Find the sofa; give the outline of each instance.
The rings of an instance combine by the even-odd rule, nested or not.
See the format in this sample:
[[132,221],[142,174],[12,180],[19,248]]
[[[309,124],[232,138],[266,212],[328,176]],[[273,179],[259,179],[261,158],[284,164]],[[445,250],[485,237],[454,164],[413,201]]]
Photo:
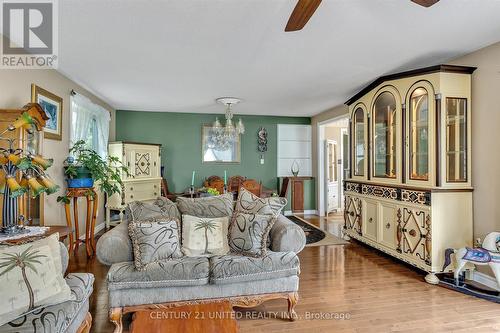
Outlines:
[[[0,332],[5,333],[35,333],[39,332],[62,333],[88,333],[91,327],[92,319],[89,309],[89,298],[93,291],[94,277],[91,273],[69,273],[65,279],[71,290],[74,300],[67,301],[62,303],[37,309],[30,313],[8,323],[0,326]],[[60,243],[60,248],[63,274],[66,271],[69,259],[68,252],[64,244]]]
[[110,265],[107,280],[109,295],[110,319],[115,325],[115,333],[122,332],[122,316],[126,313],[132,313],[140,310],[164,308],[178,305],[229,300],[233,306],[244,307],[254,307],[267,300],[283,298],[288,300],[288,318],[294,320],[296,316],[294,309],[298,299],[300,264],[297,254],[305,247],[306,239],[303,230],[284,216],[278,215],[269,233],[267,253],[262,257],[251,257],[229,252],[228,254],[208,257],[185,257],[149,264],[145,270],[137,270],[134,266],[134,255],[133,246],[128,233],[129,212],[123,222],[99,238],[96,249],[98,261],[106,265]]

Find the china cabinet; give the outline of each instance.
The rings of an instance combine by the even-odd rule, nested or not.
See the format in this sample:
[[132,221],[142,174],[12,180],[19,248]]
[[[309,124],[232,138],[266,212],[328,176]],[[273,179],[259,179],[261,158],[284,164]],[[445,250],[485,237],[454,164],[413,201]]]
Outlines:
[[[17,119],[25,112],[30,114],[35,113],[41,113],[45,116],[43,109],[37,103],[31,103],[26,105],[21,109],[8,109],[0,110],[0,132],[4,132],[3,137],[10,139],[15,139],[14,144],[14,148],[19,148],[34,155],[41,155],[43,144],[43,131],[33,131],[33,133],[29,133],[23,129],[17,129],[13,131],[6,131],[7,127]],[[28,195],[18,197],[18,204],[19,214],[24,216],[28,225],[44,225],[44,195],[42,194],[37,197],[33,198]],[[5,184],[5,172],[0,167],[0,196],[3,192]],[[0,148],[8,148],[8,141],[0,141]],[[0,199],[0,211],[3,204]],[[0,215],[0,225],[2,221],[2,217]]]
[[471,75],[476,68],[460,66],[441,65],[385,76],[377,79],[346,102],[350,113],[350,152],[351,168],[344,184],[345,197],[344,226],[345,236],[354,238],[413,265],[427,272],[426,281],[430,283],[438,283],[435,273],[442,272],[445,249],[472,246],[472,210],[470,117],[471,111]]
[[120,192],[109,197],[106,206],[106,225],[108,228],[111,223],[110,218],[110,210],[118,210],[120,213],[120,223],[123,219],[123,212],[129,202],[136,201],[143,201],[155,199],[161,195],[161,145],[157,144],[128,142],[120,142],[109,143],[108,148],[108,152],[110,156],[117,157],[123,165],[129,168],[129,174],[122,173],[122,179],[123,185]]

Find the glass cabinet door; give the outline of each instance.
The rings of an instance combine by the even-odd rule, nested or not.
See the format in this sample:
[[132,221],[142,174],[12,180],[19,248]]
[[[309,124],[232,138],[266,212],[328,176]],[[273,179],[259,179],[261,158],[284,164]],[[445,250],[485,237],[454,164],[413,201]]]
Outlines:
[[354,176],[364,176],[364,168],[366,148],[365,145],[365,124],[366,120],[365,117],[365,113],[363,109],[359,107],[355,111],[353,116],[354,120],[353,122],[354,140]]
[[374,118],[373,149],[373,171],[374,177],[391,178],[396,178],[396,162],[397,164],[396,147],[397,133],[396,129],[397,123],[396,104],[396,100],[393,94],[387,91],[385,91],[378,96],[374,105]]
[[428,93],[426,89],[422,88],[418,88],[413,91],[410,98],[409,123],[409,178],[413,180],[423,180],[427,181],[429,178],[429,160],[428,156],[429,148],[429,108]]
[[446,98],[446,156],[447,182],[467,182],[467,109],[467,100],[464,98]]

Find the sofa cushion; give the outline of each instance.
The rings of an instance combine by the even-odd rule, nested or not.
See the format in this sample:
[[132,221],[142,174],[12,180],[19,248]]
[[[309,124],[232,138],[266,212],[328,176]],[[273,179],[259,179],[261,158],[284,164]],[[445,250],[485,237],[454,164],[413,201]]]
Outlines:
[[152,202],[144,202],[136,201],[129,203],[129,204],[126,210],[126,214],[127,218],[131,221],[143,220],[160,216],[164,217],[175,218],[180,221],[181,217],[178,209],[176,204],[168,199],[164,197],[160,197]]
[[161,260],[166,260],[174,258],[179,258],[183,256],[180,243],[179,226],[180,222],[175,218],[160,217],[141,221],[137,220],[129,223],[129,234],[132,241],[134,252],[134,262],[137,270],[143,270],[149,264]]
[[267,241],[270,230],[276,219],[276,215],[269,215],[247,214],[236,211],[231,220],[229,231],[229,246],[233,252],[240,254],[259,257],[265,255],[267,251]]
[[210,281],[214,284],[224,284],[240,282],[281,278],[299,274],[299,259],[294,252],[274,252],[268,251],[265,256],[257,258],[231,254],[223,256],[215,256],[210,258]]
[[89,310],[89,298],[93,291],[94,275],[87,273],[70,273],[65,279],[70,288],[73,300],[68,301],[54,305],[40,308],[34,311],[0,327],[0,332],[8,333],[49,332],[54,333],[71,332],[75,332],[82,322]]
[[231,216],[233,212],[233,202],[232,193],[228,193],[222,195],[210,197],[196,198],[188,198],[178,197],[177,200],[178,207],[181,213],[193,216],[200,217],[220,217]]
[[183,214],[182,231],[182,251],[187,256],[200,256],[223,255],[229,253],[228,238],[229,217],[207,218]]
[[275,215],[280,214],[281,210],[286,206],[287,202],[286,198],[281,197],[277,197],[261,198],[255,195],[249,191],[243,188],[241,188],[239,192],[235,207],[235,210],[241,212],[249,214],[261,214],[268,215],[273,214]]
[[181,258],[176,258],[166,261],[159,261],[147,265],[145,270],[140,271],[136,270],[133,262],[126,262],[113,264],[108,273],[108,289],[112,290],[138,288],[156,288],[176,286],[185,286],[202,285],[208,283],[209,273],[209,266],[207,257],[183,257]]
[[48,237],[21,245],[2,247],[0,253],[0,325],[7,323],[23,314],[38,308],[63,302],[71,299],[71,290],[64,279],[62,271],[61,254],[58,238],[60,236],[56,233]]

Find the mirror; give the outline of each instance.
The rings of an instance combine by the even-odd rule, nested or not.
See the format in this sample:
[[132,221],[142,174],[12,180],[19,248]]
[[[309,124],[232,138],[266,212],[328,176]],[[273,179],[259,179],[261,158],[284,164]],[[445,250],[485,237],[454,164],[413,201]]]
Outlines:
[[225,135],[223,131],[217,131],[210,125],[202,125],[202,163],[240,163],[240,136],[236,135],[234,140],[230,140],[227,135]]

